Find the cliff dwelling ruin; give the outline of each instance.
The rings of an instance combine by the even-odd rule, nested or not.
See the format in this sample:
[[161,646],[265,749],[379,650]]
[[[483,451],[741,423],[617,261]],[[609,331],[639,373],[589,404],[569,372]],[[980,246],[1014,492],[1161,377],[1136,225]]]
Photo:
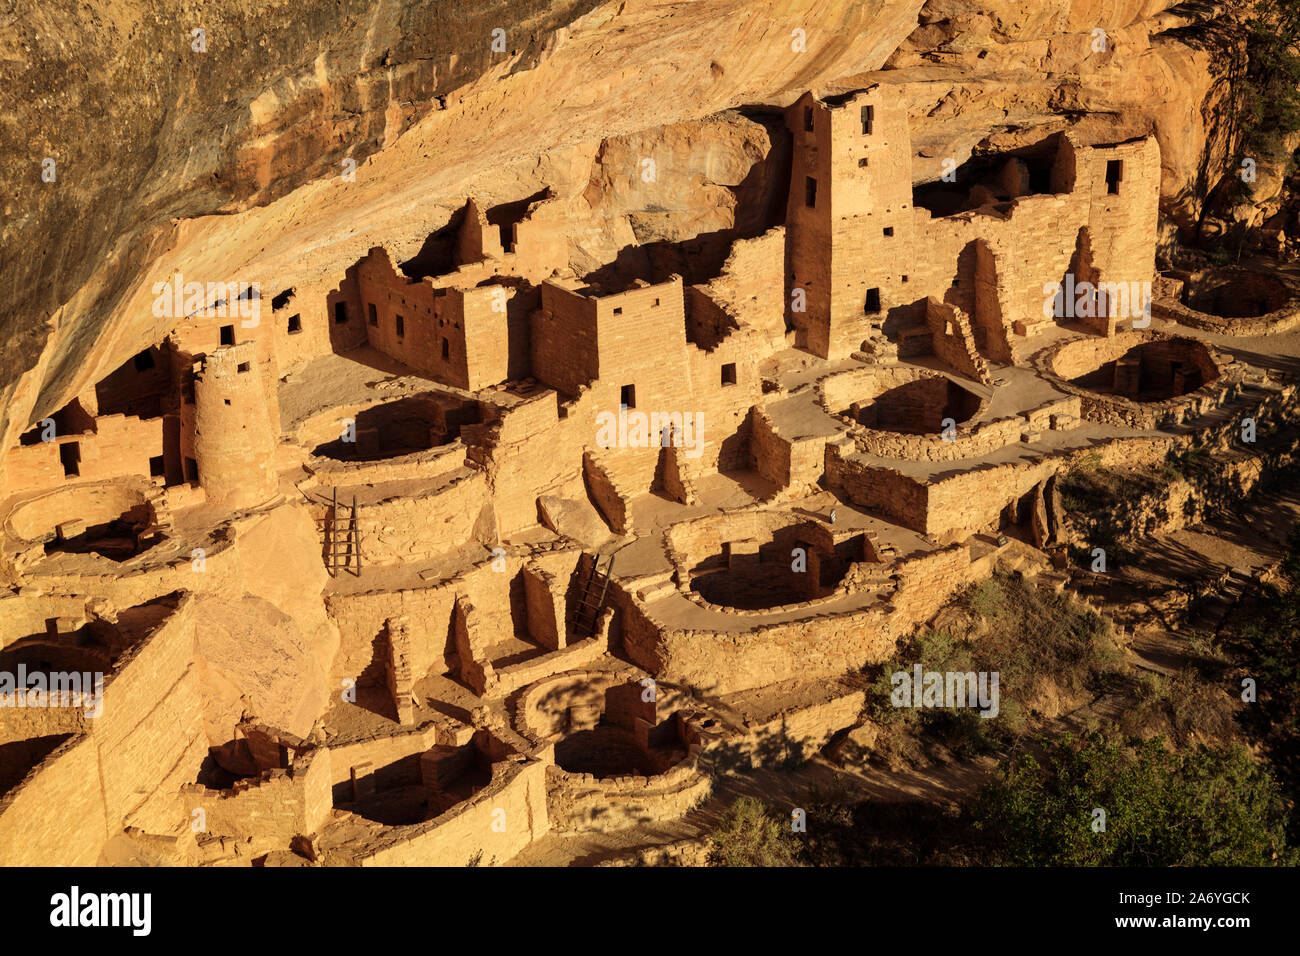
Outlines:
[[[450,172],[430,186],[438,207],[414,203],[398,159],[451,132],[471,111],[509,111],[480,91],[425,114],[395,79],[380,149],[356,168],[365,197],[334,172],[280,194],[268,164],[254,194],[139,243],[155,271],[115,287],[124,313],[86,352],[45,356],[10,401],[0,472],[0,670],[102,674],[98,711],[28,702],[0,710],[0,857],[6,864],[164,862],[186,865],[485,865],[571,859],[587,837],[683,820],[716,795],[719,768],[766,767],[781,736],[781,760],[842,744],[875,691],[858,679],[960,594],[1008,568],[1029,568],[1060,591],[1093,559],[1062,504],[1061,481],[1083,461],[1144,465],[1190,449],[1240,449],[1243,420],[1270,436],[1294,419],[1297,386],[1258,338],[1286,339],[1277,354],[1298,355],[1296,280],[1251,263],[1184,270],[1162,257],[1174,133],[1144,115],[1060,110],[1011,120],[928,101],[938,73],[898,52],[898,67],[847,70],[687,116],[641,114],[607,133],[525,140],[529,161]],[[349,221],[314,240],[305,191]],[[63,831],[56,855],[25,834]],[[299,225],[270,230],[260,208]],[[253,112],[278,109],[270,85]]]

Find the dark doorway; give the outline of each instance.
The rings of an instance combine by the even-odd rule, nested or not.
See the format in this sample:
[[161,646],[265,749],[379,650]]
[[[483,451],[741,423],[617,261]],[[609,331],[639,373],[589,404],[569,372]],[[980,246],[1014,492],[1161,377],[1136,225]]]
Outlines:
[[79,477],[80,447],[80,442],[68,442],[61,445],[59,453],[65,476],[70,477]]

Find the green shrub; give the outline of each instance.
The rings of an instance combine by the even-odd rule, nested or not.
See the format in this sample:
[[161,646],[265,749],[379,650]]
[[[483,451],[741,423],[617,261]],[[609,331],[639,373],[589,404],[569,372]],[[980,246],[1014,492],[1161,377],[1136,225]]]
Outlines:
[[[1285,844],[1286,805],[1268,768],[1255,765],[1245,747],[1201,748],[1183,754],[1167,751],[1161,739],[1121,741],[1089,733],[1078,739],[1042,740],[1042,762],[1026,754],[1005,764],[971,807],[976,832],[996,841],[1004,862],[1017,865],[1200,866],[1294,864],[1296,855]],[[1097,830],[1097,809],[1104,810],[1104,829]]]
[[1247,63],[1244,77],[1238,87],[1239,120],[1246,151],[1260,161],[1275,161],[1282,158],[1282,144],[1284,137],[1300,128],[1300,59],[1295,50],[1300,37],[1300,4],[1293,0],[1260,0],[1255,5],[1255,17],[1248,24],[1246,42]]
[[770,867],[799,865],[800,843],[792,831],[790,819],[783,819],[755,797],[741,796],[725,811],[720,822],[710,835],[710,848],[706,859],[710,866],[749,867],[754,866]]

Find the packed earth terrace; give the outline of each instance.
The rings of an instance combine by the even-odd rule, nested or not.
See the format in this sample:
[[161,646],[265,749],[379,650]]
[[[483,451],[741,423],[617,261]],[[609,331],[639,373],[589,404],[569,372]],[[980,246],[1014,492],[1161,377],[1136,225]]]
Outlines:
[[[1170,163],[1153,128],[1064,121],[1012,143],[996,129],[964,128],[951,165],[937,165],[932,126],[920,145],[907,70],[884,70],[758,106],[608,139],[588,155],[557,145],[525,176],[464,193],[446,222],[417,236],[389,209],[393,241],[357,248],[341,271],[283,268],[274,287],[212,261],[147,279],[154,336],[111,344],[102,365],[44,409],[36,401],[0,460],[0,669],[100,675],[98,714],[82,707],[0,707],[0,861],[6,864],[465,865],[567,861],[598,850],[602,834],[637,832],[620,846],[675,845],[692,814],[716,797],[718,771],[813,754],[862,728],[871,689],[858,678],[967,587],[1013,569],[1057,590],[1088,576],[1091,547],[1066,517],[1062,477],[1081,465],[1146,468],[1195,449],[1244,463],[1244,422],[1270,464],[1238,469],[1243,489],[1295,455],[1296,384],[1269,356],[1300,356],[1300,305],[1293,279],[1245,264],[1157,268],[1163,172]],[[653,197],[674,164],[695,166],[689,213]],[[635,212],[610,197],[640,194]]]

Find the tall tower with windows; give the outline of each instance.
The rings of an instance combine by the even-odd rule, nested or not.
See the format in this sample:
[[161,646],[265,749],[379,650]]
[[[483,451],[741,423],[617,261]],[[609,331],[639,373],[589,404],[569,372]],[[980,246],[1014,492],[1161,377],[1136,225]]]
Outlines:
[[909,294],[909,268],[914,252],[915,219],[912,208],[912,162],[906,104],[892,88],[877,87],[822,99],[806,94],[787,111],[787,124],[792,136],[792,174],[787,213],[786,325],[795,331],[796,345],[824,358],[843,358],[860,348],[865,339],[880,333],[888,310],[918,298]]

